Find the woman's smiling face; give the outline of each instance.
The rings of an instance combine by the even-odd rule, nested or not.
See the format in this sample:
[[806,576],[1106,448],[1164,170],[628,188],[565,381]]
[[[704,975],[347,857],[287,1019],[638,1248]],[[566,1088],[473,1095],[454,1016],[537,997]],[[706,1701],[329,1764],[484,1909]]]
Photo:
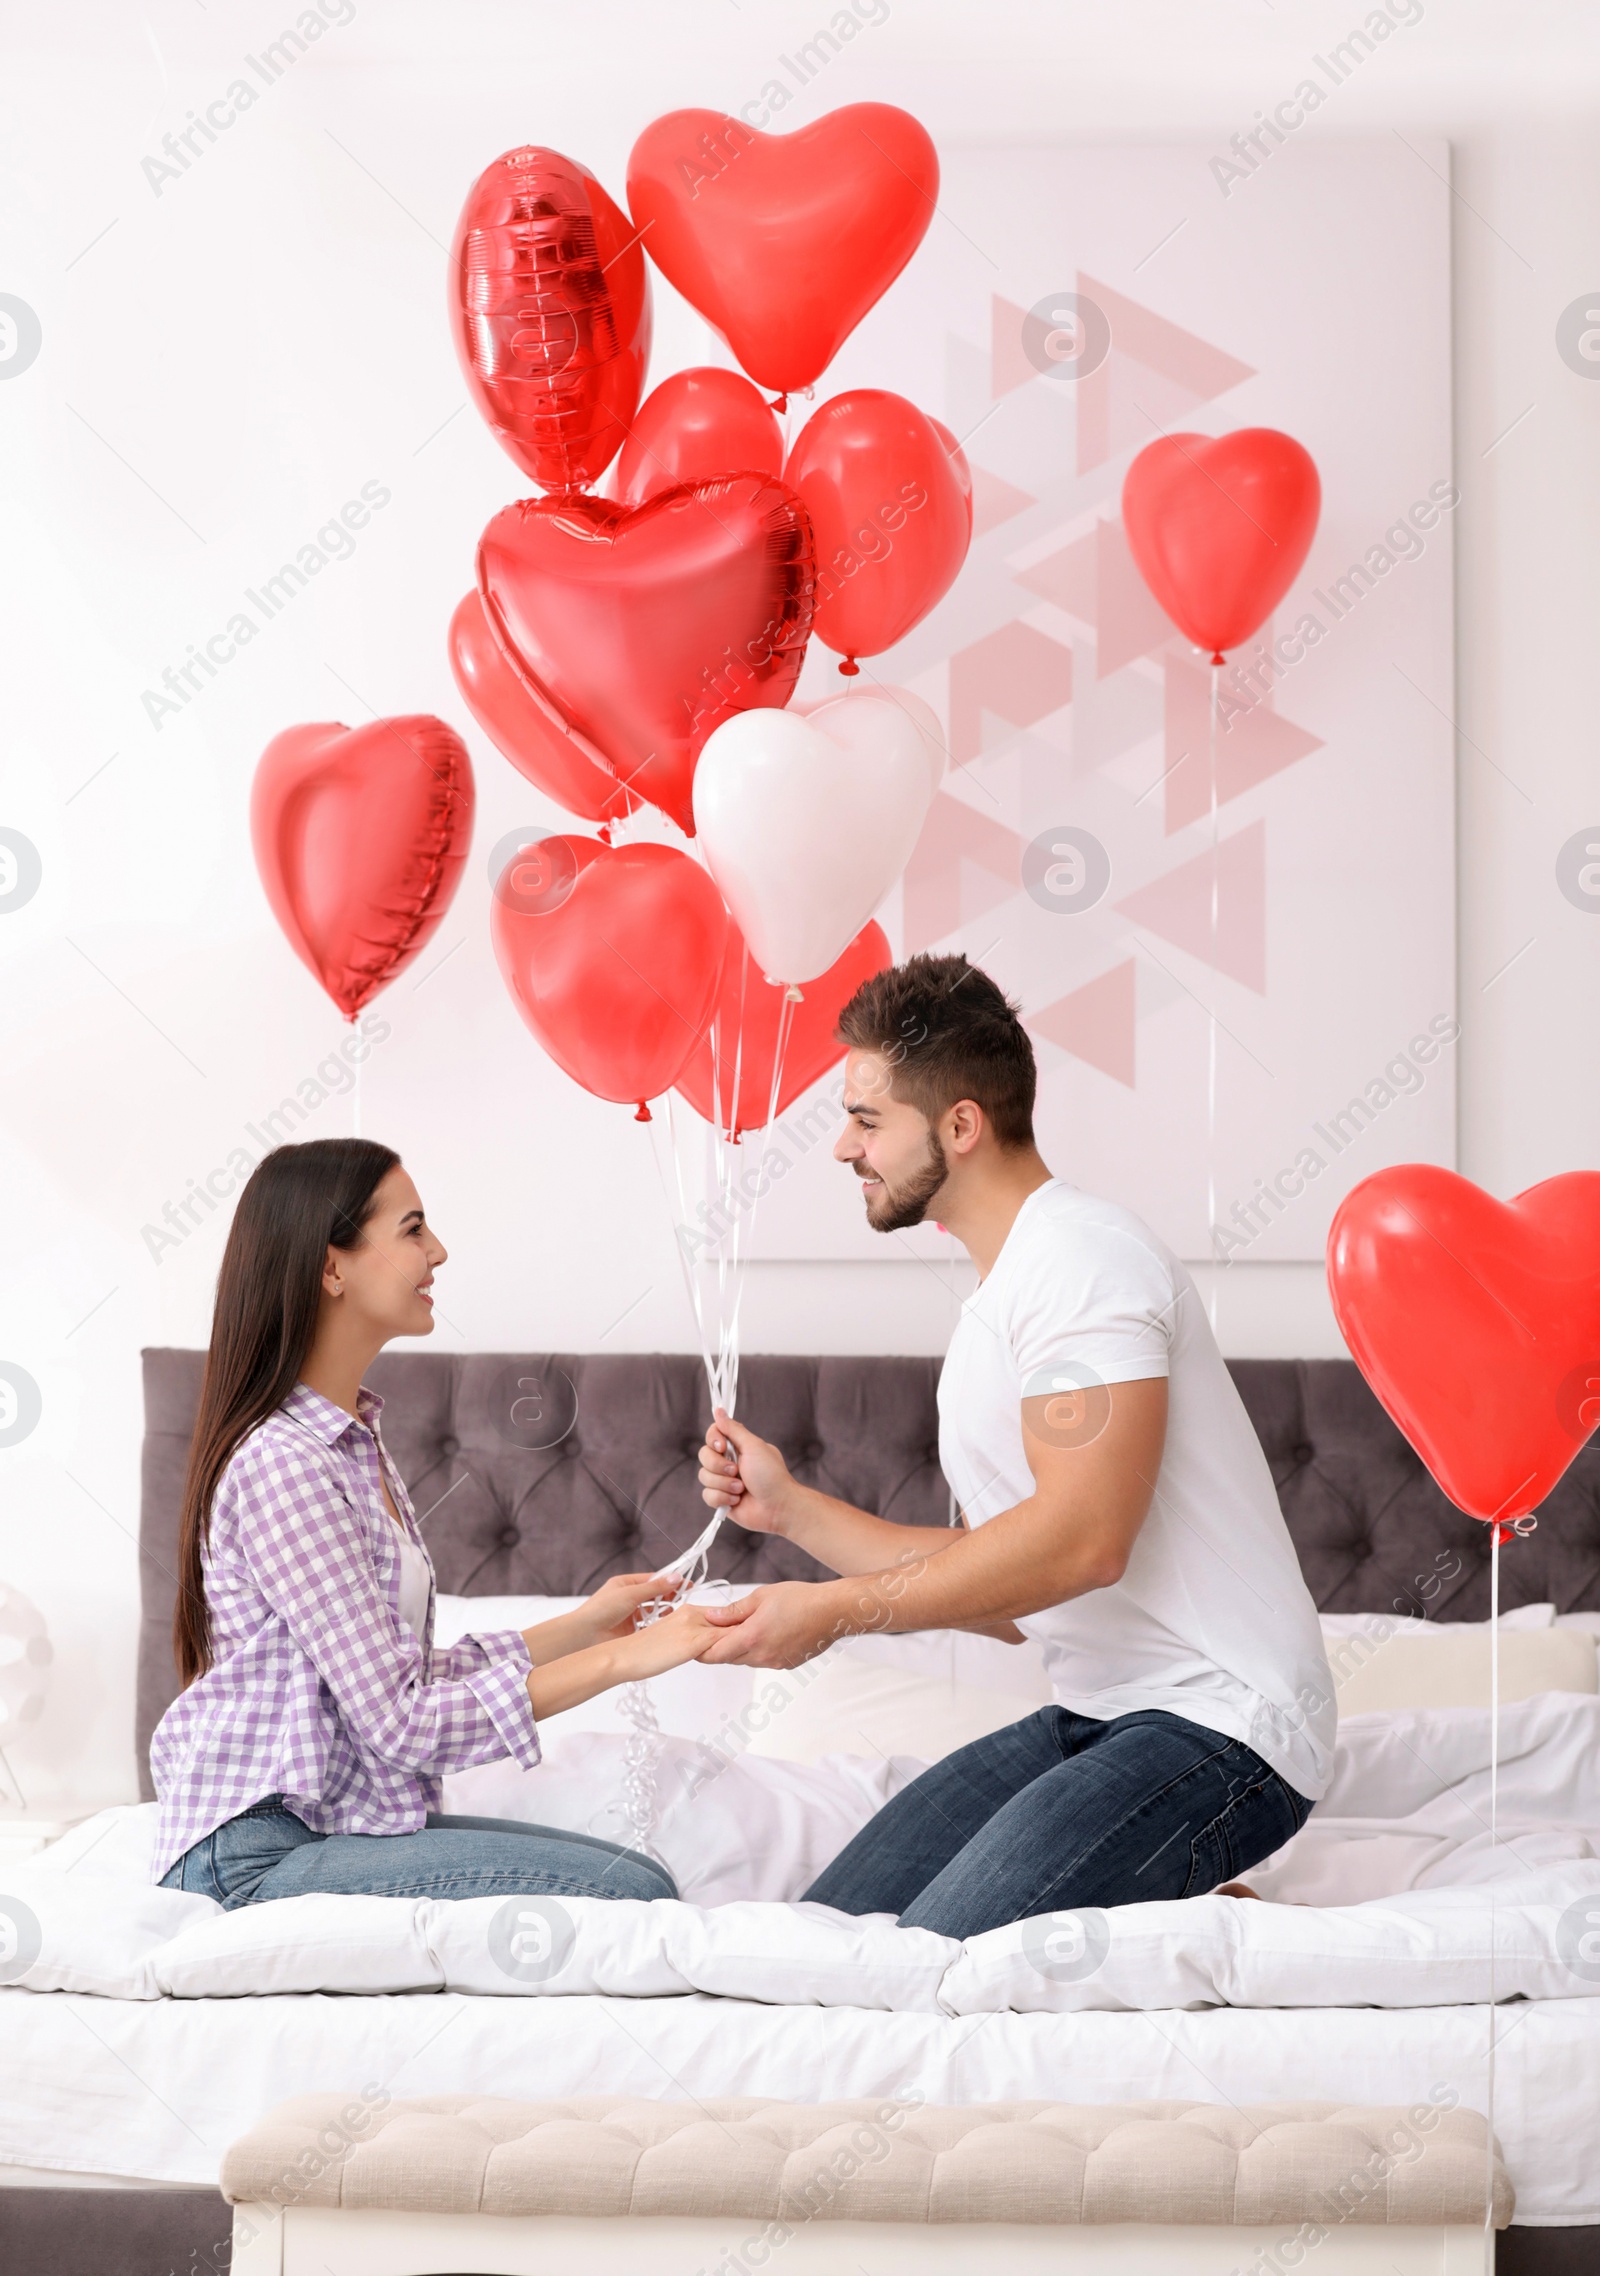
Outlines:
[[433,1314],[430,1290],[434,1272],[448,1254],[427,1223],[420,1196],[404,1166],[396,1164],[379,1183],[359,1247],[350,1250],[330,1249],[323,1284],[330,1296],[338,1289],[338,1303],[379,1338],[432,1333]]

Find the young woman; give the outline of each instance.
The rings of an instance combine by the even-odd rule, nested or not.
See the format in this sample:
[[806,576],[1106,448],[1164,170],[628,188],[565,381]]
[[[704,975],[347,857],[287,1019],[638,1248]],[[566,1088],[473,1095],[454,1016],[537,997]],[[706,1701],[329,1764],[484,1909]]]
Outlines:
[[637,1631],[632,1616],[658,1589],[652,1575],[616,1575],[575,1611],[525,1630],[485,1633],[433,1650],[434,1572],[407,1495],[379,1437],[380,1399],[361,1384],[366,1367],[390,1338],[432,1332],[432,1276],[447,1256],[396,1153],[377,1143],[347,1138],[284,1146],[263,1158],[242,1192],[226,1246],[184,1498],[174,1644],[183,1689],[152,1736],[151,1767],[161,1807],[151,1877],[163,1886],[211,1895],[227,1909],[312,1891],[434,1897],[540,1894],[649,1899],[678,1893],[663,1866],[601,1839],[509,1821],[438,1815],[442,1774],[509,1754],[530,1769],[541,1759],[537,1723],[616,1684],[648,1677],[698,1656],[719,1632],[689,1606]]

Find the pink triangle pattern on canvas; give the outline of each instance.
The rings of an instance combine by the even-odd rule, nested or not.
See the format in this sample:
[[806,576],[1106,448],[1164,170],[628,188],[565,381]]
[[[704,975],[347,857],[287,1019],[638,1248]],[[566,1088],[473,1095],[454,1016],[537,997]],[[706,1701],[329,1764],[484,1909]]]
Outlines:
[[1020,890],[1022,841],[1016,833],[945,792],[936,795],[903,877],[903,929],[906,955],[925,949],[988,912]]
[[1099,305],[1109,322],[1112,346],[1103,363],[1076,385],[1076,464],[1081,475],[1130,448],[1142,447],[1194,409],[1254,376],[1254,368],[1145,306],[1080,272],[1076,283],[1079,294]]
[[1031,727],[1072,699],[1072,649],[1016,619],[956,653],[950,659],[949,704],[950,749],[954,763],[961,766],[983,750],[983,714],[985,709],[1017,728]]
[[1131,1089],[1136,1087],[1136,1021],[1135,958],[1128,959],[1049,1005],[1027,1015],[1025,1024],[1034,1032]]
[[1011,484],[981,465],[969,461],[973,488],[973,539],[977,540],[1039,502],[1035,496]]
[[1138,925],[1260,994],[1266,992],[1265,891],[1265,823],[1257,821],[1116,902],[1117,910]]
[[[1164,712],[1165,830],[1168,835],[1209,813],[1211,795],[1209,761],[1211,743],[1209,667],[1175,652],[1166,659]],[[1323,739],[1278,714],[1266,700],[1247,711],[1239,711],[1236,704],[1220,717],[1215,737],[1217,802],[1220,806],[1323,747]]]

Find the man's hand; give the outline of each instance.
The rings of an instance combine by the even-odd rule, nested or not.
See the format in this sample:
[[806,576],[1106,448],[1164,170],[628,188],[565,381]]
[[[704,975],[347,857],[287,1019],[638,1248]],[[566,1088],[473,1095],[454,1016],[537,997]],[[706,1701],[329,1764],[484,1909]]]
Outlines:
[[704,1664],[731,1664],[784,1669],[796,1667],[816,1656],[842,1635],[855,1632],[848,1618],[842,1617],[835,1597],[836,1584],[787,1582],[766,1586],[731,1604],[703,1607],[707,1622],[725,1633],[698,1654]]
[[700,1454],[699,1474],[703,1501],[712,1509],[721,1510],[745,1529],[781,1535],[785,1530],[787,1510],[797,1491],[780,1450],[728,1416],[719,1406]]

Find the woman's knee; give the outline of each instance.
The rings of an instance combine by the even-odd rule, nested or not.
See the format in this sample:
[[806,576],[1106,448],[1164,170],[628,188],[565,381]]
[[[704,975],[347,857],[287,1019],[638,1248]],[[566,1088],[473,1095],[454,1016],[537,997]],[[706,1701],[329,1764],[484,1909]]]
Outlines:
[[637,1853],[618,1851],[611,1863],[602,1868],[595,1891],[597,1895],[610,1899],[628,1899],[636,1901],[654,1901],[662,1899],[677,1899],[679,1893],[675,1881],[666,1868]]

